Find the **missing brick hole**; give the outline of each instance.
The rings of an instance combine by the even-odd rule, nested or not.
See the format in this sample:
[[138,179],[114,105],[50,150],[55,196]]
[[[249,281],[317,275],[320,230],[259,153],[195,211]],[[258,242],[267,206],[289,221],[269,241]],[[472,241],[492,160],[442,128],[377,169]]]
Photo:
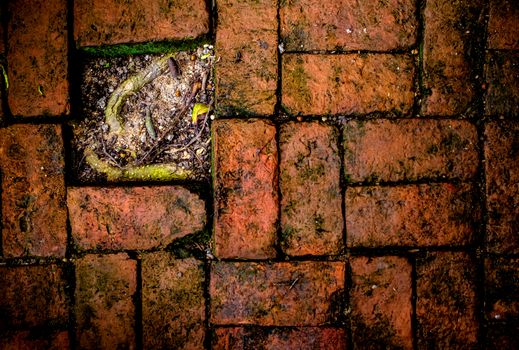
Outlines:
[[72,144],[73,173],[77,181],[86,183],[108,181],[149,181],[191,180],[207,182],[210,177],[210,118],[214,102],[213,66],[215,61],[212,45],[205,45],[195,50],[174,52],[160,55],[140,55],[112,58],[86,58],[82,65],[81,80],[81,118],[71,123],[73,133]]

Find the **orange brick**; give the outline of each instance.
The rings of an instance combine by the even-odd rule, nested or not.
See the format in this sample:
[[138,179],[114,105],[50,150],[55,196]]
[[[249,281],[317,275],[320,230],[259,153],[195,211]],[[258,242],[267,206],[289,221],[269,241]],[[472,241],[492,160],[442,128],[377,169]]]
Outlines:
[[4,336],[0,336],[0,348],[4,350],[28,350],[35,349],[58,350],[70,349],[70,341],[67,331],[58,331],[46,332],[43,334],[38,334],[41,332],[19,331]]
[[419,246],[467,245],[473,242],[474,235],[480,216],[480,212],[476,197],[476,193],[471,185],[434,184],[426,185],[409,185],[393,187],[349,187],[346,192],[346,216],[347,242],[349,247]]
[[215,252],[219,258],[271,258],[275,256],[276,224],[278,213],[277,176],[277,152],[275,136],[276,132],[274,125],[264,121],[217,120],[213,123],[214,181],[214,196],[215,209],[214,218]]
[[204,263],[191,258],[183,259],[174,259],[168,252],[158,252],[143,255],[142,262],[142,308],[143,330],[143,347],[147,349],[167,348],[188,349],[202,349],[204,345],[205,332],[204,328],[205,314],[204,277]]
[[411,0],[367,1],[342,0],[330,1],[308,0],[291,1],[284,0],[280,2],[281,34],[285,49],[289,51],[316,50],[366,50],[385,51],[395,49],[404,49],[415,43],[418,25],[416,15],[416,3]]
[[414,93],[413,88],[414,67],[412,58],[404,55],[373,54],[316,55],[302,54],[284,54],[283,58],[282,89],[282,105],[289,113],[307,115],[338,114],[363,114],[375,112],[393,112],[399,114],[407,114],[413,105]]
[[490,0],[489,20],[488,23],[487,47],[491,49],[508,49],[519,50],[519,21],[517,20],[519,17],[519,7],[517,1],[513,0]]
[[282,247],[287,255],[332,255],[337,254],[341,251],[343,238],[343,221],[341,209],[340,170],[340,158],[338,154],[338,131],[332,127],[316,123],[290,123],[282,125],[280,133],[280,167]]
[[485,294],[486,298],[485,302],[487,319],[495,321],[512,322],[519,320],[519,258],[495,258],[489,258],[485,259]]
[[68,189],[68,203],[73,241],[80,249],[150,249],[156,247],[164,247],[176,239],[192,233],[198,232],[204,228],[206,215],[204,202],[196,195],[180,187],[161,187],[100,188],[96,187],[73,187]]
[[417,293],[416,308],[418,348],[423,349],[435,348],[447,349],[476,348],[478,327],[476,312],[475,282],[476,278],[475,271],[476,262],[466,253],[438,252],[436,253],[429,253],[423,258],[417,259]]
[[320,327],[282,328],[269,329],[251,326],[249,327],[236,327],[216,328],[213,340],[212,349],[217,350],[262,349],[266,350],[285,349],[293,349],[310,350],[314,349],[327,350],[342,350],[346,349],[346,333],[344,328]]
[[10,267],[0,266],[0,311],[0,340],[3,331],[14,329],[26,329],[40,327],[51,327],[65,329],[68,322],[68,302],[65,292],[66,285],[62,269],[55,264],[44,266],[24,266]]
[[424,179],[453,179],[470,180],[476,176],[479,162],[477,130],[474,125],[466,121],[412,119],[414,120],[396,120],[350,121],[345,125],[343,138],[344,142],[345,174],[348,182],[369,182],[410,181]]
[[18,124],[0,130],[0,167],[2,171],[2,206],[3,228],[2,232],[4,256],[10,257],[33,256],[64,256],[67,242],[64,170],[63,145],[61,127],[56,125],[22,125]]
[[8,10],[10,18],[7,28],[8,41],[7,46],[7,53],[9,84],[8,101],[12,114],[16,116],[34,116],[49,115],[54,116],[68,114],[70,110],[69,99],[67,23],[67,2],[60,0],[17,0],[8,2]]
[[88,255],[76,261],[75,268],[76,287],[75,292],[75,311],[76,323],[75,328],[78,347],[83,348],[100,348],[104,349],[127,348],[135,348],[135,335],[134,331],[135,319],[135,313],[133,301],[133,296],[136,291],[136,262],[129,259],[126,254],[121,253],[114,255]]
[[341,315],[344,296],[345,265],[340,262],[250,263],[246,262],[236,263],[218,262],[212,264],[210,282],[211,308],[211,322],[216,325],[249,324],[268,326],[315,326],[336,322]]
[[355,348],[390,348],[413,349],[413,338],[411,325],[412,305],[411,301],[412,295],[411,277],[412,267],[405,258],[391,256],[374,258],[356,257],[351,260],[351,270],[352,288],[350,292],[352,331],[352,341]]
[[77,46],[95,46],[100,45],[151,41],[194,38],[206,34],[209,29],[209,14],[205,0],[148,1],[144,0],[134,0],[130,2],[123,2],[116,0],[75,0],[74,5],[74,36]]
[[216,36],[216,50],[219,60],[216,66],[216,90],[217,108],[222,115],[238,115],[242,114],[269,115],[273,114],[276,101],[277,73],[277,0],[217,0],[218,22]]
[[475,85],[477,81],[473,78],[476,74],[473,70],[476,66],[474,50],[481,45],[483,26],[483,0],[461,0],[457,1],[445,0],[427,0],[424,11],[423,68],[423,85],[425,90],[421,108],[421,114],[428,115],[449,116],[458,114],[471,113],[470,109],[476,92]]

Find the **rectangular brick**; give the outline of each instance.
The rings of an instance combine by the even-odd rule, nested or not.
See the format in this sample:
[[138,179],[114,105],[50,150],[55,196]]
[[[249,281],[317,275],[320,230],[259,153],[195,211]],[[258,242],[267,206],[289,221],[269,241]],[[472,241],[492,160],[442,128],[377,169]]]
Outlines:
[[485,302],[487,319],[492,320],[510,322],[519,321],[519,258],[487,258],[485,261],[485,292],[486,298]]
[[142,311],[143,333],[143,348],[148,349],[168,348],[183,349],[203,349],[205,334],[204,324],[205,318],[205,305],[204,286],[205,278],[203,262],[191,258],[183,259],[175,259],[168,252],[159,252],[142,255]]
[[438,252],[436,253],[429,253],[423,258],[417,259],[417,295],[416,306],[418,349],[477,349],[477,339],[478,327],[476,305],[475,285],[476,277],[475,270],[476,262],[466,253]]
[[245,262],[235,263],[218,262],[211,265],[210,289],[211,301],[211,322],[217,325],[250,324],[266,326],[314,326],[333,323],[341,316],[344,298],[345,267],[343,262],[309,262],[251,263]]
[[339,254],[342,248],[343,234],[343,221],[341,209],[340,170],[340,158],[338,152],[338,131],[333,127],[317,123],[289,123],[281,126],[280,137],[280,171],[281,203],[281,218],[282,240],[281,245],[287,255],[330,255]]
[[291,51],[314,50],[365,50],[386,51],[396,49],[405,49],[415,43],[418,25],[416,15],[416,4],[413,0],[367,1],[342,0],[326,2],[315,0],[305,0],[291,1],[284,0],[280,2],[281,35],[285,50]]
[[519,7],[516,0],[489,0],[490,6],[489,13],[487,41],[487,47],[491,49],[506,49],[519,50],[519,21],[517,20],[519,17]]
[[55,264],[43,266],[24,266],[10,267],[0,266],[0,340],[4,331],[15,329],[25,329],[38,327],[43,328],[65,329],[68,322],[68,302],[65,292],[66,285],[62,269]]
[[214,201],[215,205],[214,219],[215,253],[219,258],[271,258],[275,256],[274,246],[277,232],[276,225],[278,214],[277,171],[277,150],[275,137],[276,129],[271,123],[260,120],[247,121],[233,120],[217,120],[212,124],[213,142]]
[[216,65],[216,90],[217,110],[224,115],[235,115],[244,114],[267,115],[273,114],[276,101],[277,75],[277,27],[277,0],[217,0],[218,20],[216,35],[216,52],[220,60]]
[[311,350],[315,349],[326,350],[346,350],[346,333],[344,328],[320,327],[280,328],[269,329],[265,328],[250,326],[244,327],[234,327],[216,328],[214,332],[212,350],[220,350],[261,349],[265,350],[288,349],[292,349]]
[[494,253],[519,253],[519,171],[517,165],[519,161],[518,143],[519,127],[519,121],[501,121],[497,122],[491,122],[485,125],[485,157],[486,191],[487,196],[486,200],[488,216],[487,225],[487,249]]
[[78,348],[92,348],[109,349],[124,348],[131,349],[135,348],[135,313],[133,299],[137,283],[136,262],[129,259],[125,253],[113,255],[88,255],[76,261],[75,268],[76,287],[75,292],[75,315],[76,323],[75,328]]
[[518,82],[519,70],[519,52],[487,52],[485,59],[486,61],[484,66],[486,86],[486,92],[484,104],[486,115],[503,115],[512,118],[517,118],[519,114],[519,86]]
[[63,350],[70,349],[70,341],[67,331],[54,331],[42,333],[43,332],[20,331],[18,332],[14,332],[0,337],[0,348],[4,350],[29,350],[34,349],[57,350]]
[[10,109],[14,116],[33,116],[48,115],[55,116],[70,113],[69,99],[68,65],[67,19],[67,2],[60,0],[17,0],[8,2],[9,20],[7,24],[7,53],[9,84],[8,100]]
[[475,96],[476,90],[475,86],[477,82],[475,78],[476,72],[472,70],[477,66],[478,55],[475,53],[482,45],[484,22],[482,13],[484,6],[484,0],[461,0],[457,1],[445,0],[427,0],[424,11],[424,32],[422,70],[423,68],[423,96],[421,113],[425,115],[451,116],[458,114],[476,112],[470,109]]
[[477,131],[474,125],[466,121],[414,119],[412,120],[393,120],[351,121],[347,122],[344,128],[344,152],[346,181],[351,182],[368,182],[411,181],[415,180],[441,178],[468,180],[473,178],[477,173],[479,161]]
[[63,144],[61,127],[57,125],[23,125],[19,124],[0,129],[0,167],[2,171],[2,210],[3,226],[2,235],[4,256],[9,257],[34,256],[64,256],[67,242],[64,170]]
[[282,79],[282,106],[288,113],[307,115],[338,114],[363,114],[375,112],[393,112],[399,114],[405,114],[409,112],[413,104],[414,94],[414,67],[413,60],[409,55],[370,54],[316,55],[302,54],[287,54],[283,56]]
[[347,242],[349,247],[353,247],[422,246],[466,245],[472,243],[478,222],[480,218],[480,210],[477,200],[477,193],[471,185],[465,184],[460,185],[446,184],[409,185],[393,187],[349,187],[346,192],[346,216]]
[[189,234],[197,232],[204,228],[206,219],[205,204],[198,196],[181,187],[160,186],[154,187],[107,188],[91,187],[73,187],[68,189],[67,198],[73,240],[77,247],[84,249],[148,249],[166,246],[175,240]]
[[388,348],[413,349],[413,338],[411,325],[412,307],[412,291],[411,280],[412,268],[407,259],[393,256],[371,258],[365,257],[354,257],[351,261],[351,270],[352,288],[350,292],[351,316],[351,327],[353,348],[363,349]]
[[116,0],[74,0],[74,36],[77,46],[94,46],[110,44],[153,41],[194,38],[207,33],[209,29],[209,15],[205,0],[148,1],[144,0],[135,0],[123,2]]

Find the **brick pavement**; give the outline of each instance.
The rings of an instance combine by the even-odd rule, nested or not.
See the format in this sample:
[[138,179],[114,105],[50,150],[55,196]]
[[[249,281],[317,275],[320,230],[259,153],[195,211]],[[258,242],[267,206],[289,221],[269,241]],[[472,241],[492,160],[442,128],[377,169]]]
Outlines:
[[[356,1],[274,0],[158,1],[77,0],[71,1],[13,0],[0,4],[0,62],[2,66],[0,118],[0,349],[122,348],[229,349],[509,349],[518,348],[519,314],[519,39],[519,6],[516,1],[378,0]],[[212,180],[197,182],[82,183],[72,176],[70,122],[79,119],[79,61],[89,53],[131,48],[145,53],[194,42],[213,43],[217,54],[215,120],[211,122]]]

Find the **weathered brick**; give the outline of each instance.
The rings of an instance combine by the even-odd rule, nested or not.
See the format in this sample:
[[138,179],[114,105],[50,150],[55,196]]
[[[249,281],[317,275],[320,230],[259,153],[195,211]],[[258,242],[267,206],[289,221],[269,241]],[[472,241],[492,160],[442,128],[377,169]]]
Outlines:
[[514,258],[510,259],[504,258],[487,258],[485,261],[485,272],[486,304],[487,308],[486,313],[488,319],[499,321],[519,321],[519,258]]
[[466,253],[438,252],[436,253],[429,253],[423,258],[417,259],[417,296],[416,305],[418,349],[426,349],[437,348],[447,349],[476,348],[478,327],[476,311],[475,280],[475,261]]
[[413,0],[367,1],[342,0],[325,2],[316,0],[300,0],[296,1],[280,1],[281,34],[285,49],[298,51],[305,50],[366,50],[385,51],[395,49],[404,49],[414,44],[418,25],[416,15],[416,4]]
[[346,222],[348,247],[414,246],[428,246],[463,245],[472,243],[477,223],[480,217],[480,211],[477,202],[476,193],[471,185],[436,184],[410,185],[394,187],[351,187],[346,190]]
[[264,350],[287,349],[293,349],[310,350],[314,349],[329,350],[342,350],[346,349],[346,331],[342,328],[322,327],[281,328],[267,329],[265,328],[245,326],[247,327],[236,327],[216,328],[214,332],[212,349],[217,350],[264,349]]
[[290,123],[282,125],[280,135],[280,171],[281,203],[282,249],[289,255],[329,255],[338,254],[342,247],[343,222],[341,208],[342,198],[340,188],[340,158],[338,154],[338,133],[335,128],[317,123]]
[[519,52],[499,52],[495,51],[486,53],[485,74],[485,78],[487,85],[487,89],[485,99],[485,115],[505,115],[516,119],[519,114]]
[[93,46],[105,44],[111,44],[192,38],[208,33],[209,28],[209,15],[205,0],[148,1],[144,0],[133,0],[129,2],[123,2],[116,0],[75,0],[74,5],[74,37],[78,46]]
[[405,55],[373,54],[315,55],[285,54],[283,58],[282,77],[282,105],[289,113],[308,115],[335,114],[361,114],[375,112],[394,112],[400,114],[405,114],[409,112],[412,106],[414,97],[413,86],[414,67],[412,57]]
[[347,182],[409,181],[436,178],[443,178],[469,180],[477,174],[479,159],[477,144],[478,140],[477,129],[467,121],[414,119],[412,120],[394,120],[350,121],[346,123],[344,130],[344,143],[345,173]]
[[65,328],[68,321],[68,303],[66,298],[63,271],[56,265],[49,265],[45,266],[34,266],[0,267],[0,334],[9,329],[18,329],[35,327],[46,328]]
[[489,20],[488,23],[487,47],[491,49],[508,49],[519,50],[519,21],[516,20],[519,18],[519,6],[516,0],[490,0]]
[[204,282],[204,276],[203,263],[192,258],[184,259],[174,259],[167,251],[142,255],[142,309],[143,331],[143,346],[147,349],[169,348],[182,349],[203,349],[205,333],[204,328],[205,313]]
[[500,121],[488,123],[485,127],[485,164],[488,220],[487,225],[487,249],[494,253],[519,253],[519,231],[518,227],[519,217],[519,170],[517,166],[519,162],[519,121]]
[[342,313],[342,305],[344,298],[344,285],[345,265],[340,262],[250,263],[246,262],[236,263],[217,262],[211,266],[210,288],[211,302],[211,322],[218,325],[237,324],[251,324],[271,326],[313,326],[334,323]]
[[0,348],[4,350],[31,350],[35,349],[56,350],[64,350],[70,348],[70,341],[67,331],[48,332],[20,331],[1,336],[0,339]]
[[88,255],[76,261],[75,276],[76,280],[75,299],[76,337],[79,348],[100,348],[105,349],[126,348],[130,349],[135,347],[134,321],[135,313],[132,297],[136,291],[136,262],[129,259],[126,254],[121,253],[114,255]]
[[147,249],[166,246],[176,239],[204,229],[206,215],[204,202],[196,195],[181,187],[159,187],[102,188],[94,187],[80,187],[68,189],[68,203],[73,240],[76,245],[83,249]]
[[271,258],[275,256],[276,224],[278,214],[277,189],[277,152],[275,136],[276,132],[274,125],[264,121],[217,120],[213,124],[214,175],[215,205],[214,222],[216,255],[221,258]]
[[277,72],[277,0],[218,0],[218,29],[216,33],[216,50],[219,60],[216,66],[216,90],[217,108],[221,114],[230,115],[243,114],[270,115],[274,113],[274,107],[276,102]]
[[65,256],[67,235],[66,228],[66,216],[64,174],[63,143],[60,126],[54,125],[13,125],[0,130],[0,166],[2,173],[2,190],[3,244],[4,256],[10,257],[31,256]]
[[484,6],[482,0],[427,0],[424,11],[423,74],[424,97],[422,101],[421,112],[426,115],[448,116],[465,113],[474,112],[470,110],[475,95],[476,73],[472,70],[477,66],[475,60],[480,58],[475,52],[480,46],[483,35],[481,35],[484,17],[481,13]]
[[390,348],[413,349],[411,321],[412,309],[411,299],[412,295],[411,278],[412,268],[406,258],[388,256],[375,258],[361,257],[356,257],[351,260],[351,270],[352,288],[350,292],[352,341],[354,348],[363,349]]
[[9,19],[7,29],[8,40],[7,51],[9,86],[8,100],[11,111],[14,115],[19,116],[60,115],[69,113],[70,109],[69,100],[67,30],[67,2],[60,0],[17,0],[8,2]]

